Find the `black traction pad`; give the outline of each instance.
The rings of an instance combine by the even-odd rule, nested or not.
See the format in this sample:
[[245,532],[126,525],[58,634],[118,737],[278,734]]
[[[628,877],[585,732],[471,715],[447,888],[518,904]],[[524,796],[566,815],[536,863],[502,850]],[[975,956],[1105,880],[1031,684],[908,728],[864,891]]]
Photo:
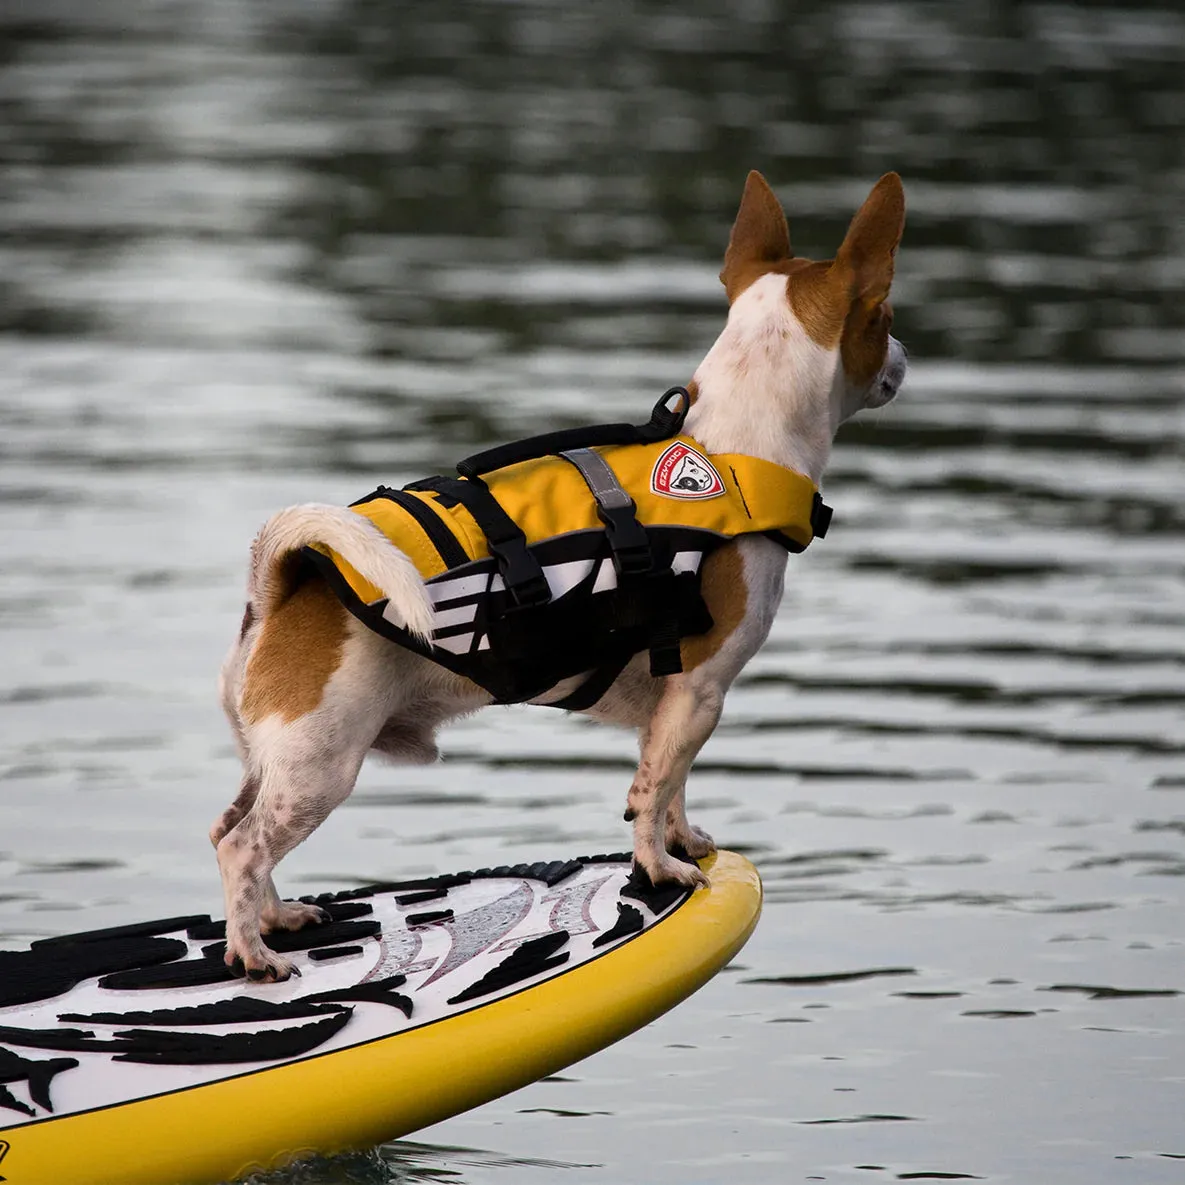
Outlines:
[[[348,921],[306,926],[298,931],[276,931],[263,936],[264,944],[271,950],[278,953],[305,951],[318,947],[332,946],[379,935],[381,927],[377,920]],[[226,952],[226,942],[221,941],[202,948],[203,958],[221,961]]]
[[360,945],[348,945],[325,948],[313,949],[309,951],[309,958],[315,961],[326,961],[353,956],[363,953],[364,948]]
[[311,1023],[285,1029],[266,1030],[250,1033],[208,1034],[149,1029],[134,1029],[118,1032],[110,1038],[96,1037],[92,1031],[78,1029],[22,1030],[0,1026],[0,1042],[42,1049],[111,1053],[117,1061],[158,1064],[221,1064],[278,1060],[302,1055],[318,1047],[343,1028],[351,1018],[352,1008],[342,1007]]
[[644,920],[640,910],[625,902],[617,902],[618,918],[611,928],[601,933],[592,943],[593,948],[600,948],[627,936],[641,931],[644,927]]
[[113,1053],[116,1062],[136,1062],[166,1065],[213,1065],[241,1062],[273,1062],[285,1057],[298,1057],[315,1049],[344,1028],[353,1014],[353,1008],[339,1007],[309,1025],[297,1025],[289,1029],[270,1029],[249,1033],[196,1033],[151,1029],[128,1029],[109,1037],[97,1037],[88,1029],[25,1030],[0,1026],[0,1041],[10,1045],[26,1045],[33,1049],[63,1050],[81,1053]]
[[139,967],[104,976],[99,981],[99,987],[114,990],[139,990],[179,988],[210,985],[240,978],[232,969],[221,962],[205,958],[197,958],[159,966]]
[[315,993],[300,998],[298,1002],[307,1004],[318,1003],[376,1003],[399,1009],[408,1019],[412,1015],[413,1003],[410,998],[393,990],[406,983],[406,975],[398,974],[387,978],[344,988]]
[[301,901],[325,906],[340,902],[351,901],[384,892],[401,893],[419,891],[431,891],[446,894],[449,889],[480,879],[514,878],[541,880],[551,888],[586,864],[630,863],[633,853],[619,852],[578,857],[568,860],[494,867],[392,882],[381,882],[346,890],[309,897],[302,897]]
[[32,1003],[60,995],[86,979],[134,968],[153,968],[187,954],[186,944],[180,940],[158,937],[120,936],[88,939],[75,945],[48,944],[23,952],[0,951],[0,1007]]
[[134,1044],[134,1048],[116,1056],[115,1060],[132,1062],[162,1064],[221,1064],[276,1060],[301,1056],[317,1048],[346,1026],[352,1015],[352,1009],[347,1008],[309,1024],[286,1029],[268,1030],[253,1033],[203,1034],[132,1030],[117,1035]]
[[[692,891],[679,883],[654,885],[646,871],[634,861],[627,883],[620,892],[621,897],[637,900],[646,905],[656,916],[662,913],[689,894]],[[673,848],[670,854],[686,864],[697,865],[681,848]]]
[[457,1004],[489,994],[567,962],[571,952],[556,953],[570,938],[567,930],[560,931],[523,942],[508,957],[463,991],[448,999],[448,1004]]
[[401,907],[407,907],[441,899],[447,896],[448,889],[438,888],[419,892],[415,892],[396,897],[396,904]]
[[647,878],[644,883],[636,883],[632,881],[621,890],[620,897],[636,899],[644,904],[656,915],[662,914],[672,905],[683,898],[689,891],[680,885],[667,885],[653,886]]
[[[345,921],[368,915],[373,912],[373,905],[359,901],[334,904],[321,903],[321,907],[329,914],[331,921]],[[201,923],[187,927],[187,937],[197,941],[202,941],[225,938],[226,928],[225,920],[211,921],[208,917]],[[314,903],[312,898],[300,898],[305,905]]]
[[422,926],[452,920],[455,912],[449,908],[439,910],[407,915],[405,921],[409,927]]
[[36,1105],[47,1111],[53,1112],[50,1090],[52,1079],[60,1072],[77,1067],[80,1063],[75,1058],[64,1058],[28,1060],[11,1050],[0,1048],[0,1107],[18,1111],[33,1117],[35,1112],[9,1092],[5,1084],[21,1081],[27,1082],[30,1097]]
[[31,942],[31,949],[36,951],[51,947],[82,943],[88,943],[123,938],[150,937],[211,923],[210,915],[205,914],[174,917],[49,937]]
[[301,1000],[274,1002],[248,996],[239,997],[193,1006],[121,1013],[103,1012],[87,1014],[61,1013],[57,1019],[65,1022],[129,1026],[193,1026],[265,1022],[304,1018],[321,1015],[330,1010],[328,1005]]

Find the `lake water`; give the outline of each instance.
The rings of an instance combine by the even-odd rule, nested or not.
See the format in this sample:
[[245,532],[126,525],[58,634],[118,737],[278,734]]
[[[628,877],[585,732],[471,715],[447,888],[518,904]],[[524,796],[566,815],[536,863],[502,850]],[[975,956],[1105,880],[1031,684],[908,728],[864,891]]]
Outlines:
[[[760,866],[768,897],[760,927],[732,967],[664,1019],[561,1075],[387,1147],[270,1176],[266,1185],[866,1182],[962,1178],[1033,1185],[1157,1185],[1185,1175],[1185,94],[1185,15],[1142,5],[712,2],[636,6],[544,3],[9,0],[0,12],[0,933],[6,947],[54,933],[221,907],[207,827],[235,791],[237,763],[215,697],[216,670],[239,622],[248,541],[268,513],[295,500],[340,501],[445,468],[477,446],[567,424],[642,417],[663,388],[687,379],[724,320],[716,272],[747,168],[762,167],[786,204],[799,253],[828,258],[867,187],[889,167],[904,175],[910,212],[895,286],[896,332],[912,350],[912,375],[897,404],[844,429],[826,483],[835,529],[793,565],[774,635],[738,683],[688,788],[691,817]],[[280,867],[280,889],[292,895],[392,876],[622,848],[633,739],[553,712],[500,708],[447,731],[439,767],[367,767],[354,797]]]

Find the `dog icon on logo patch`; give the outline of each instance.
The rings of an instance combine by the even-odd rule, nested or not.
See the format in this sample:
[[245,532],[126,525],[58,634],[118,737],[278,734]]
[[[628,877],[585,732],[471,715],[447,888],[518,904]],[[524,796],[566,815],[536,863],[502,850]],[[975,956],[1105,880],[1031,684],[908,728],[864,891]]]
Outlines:
[[684,443],[675,443],[665,450],[656,463],[651,475],[651,490],[655,493],[674,498],[696,500],[712,498],[726,493],[724,483],[710,462],[700,453]]

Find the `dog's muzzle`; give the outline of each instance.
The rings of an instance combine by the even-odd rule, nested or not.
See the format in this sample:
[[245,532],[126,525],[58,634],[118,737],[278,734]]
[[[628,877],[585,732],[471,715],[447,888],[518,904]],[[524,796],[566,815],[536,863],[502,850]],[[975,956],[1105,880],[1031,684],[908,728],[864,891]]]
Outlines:
[[907,372],[908,352],[902,343],[890,336],[886,362],[875,382],[872,394],[873,398],[869,406],[874,407],[884,406],[894,398],[902,385]]

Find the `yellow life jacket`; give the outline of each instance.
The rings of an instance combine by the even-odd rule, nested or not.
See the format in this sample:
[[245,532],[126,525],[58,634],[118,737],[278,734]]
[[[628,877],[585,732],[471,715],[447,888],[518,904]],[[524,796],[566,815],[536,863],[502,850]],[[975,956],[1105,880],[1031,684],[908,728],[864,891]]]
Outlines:
[[[436,627],[428,647],[382,615],[386,605],[382,593],[329,547],[316,547],[306,552],[349,610],[377,632],[479,683],[500,702],[516,702],[540,696],[564,678],[590,671],[584,685],[553,706],[582,709],[596,702],[634,654],[650,650],[652,675],[681,671],[678,639],[707,632],[713,623],[699,589],[702,561],[713,550],[744,534],[764,534],[796,553],[825,531],[831,515],[810,479],[783,466],[742,454],[709,454],[687,435],[667,435],[654,441],[558,449],[479,473],[472,458],[457,467],[466,477],[427,479],[397,490],[382,486],[350,508],[376,525],[418,568],[434,606]],[[574,429],[490,451],[493,461],[579,441],[583,433]]]

